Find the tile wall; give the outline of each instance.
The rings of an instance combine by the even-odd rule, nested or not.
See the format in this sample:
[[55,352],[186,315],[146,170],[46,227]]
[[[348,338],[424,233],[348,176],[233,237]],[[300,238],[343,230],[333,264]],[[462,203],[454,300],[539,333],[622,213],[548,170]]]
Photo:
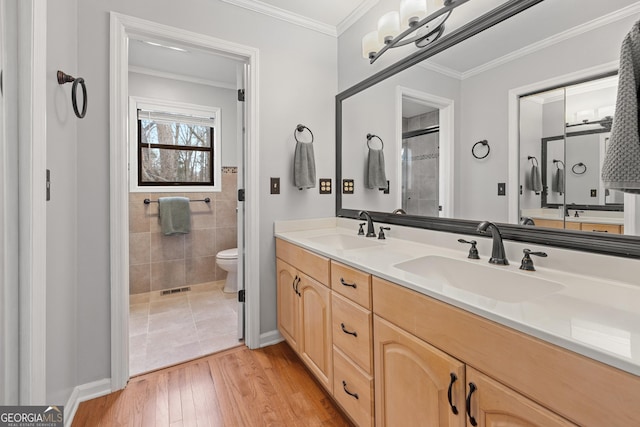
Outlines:
[[[214,193],[129,193],[130,294],[137,294],[226,279],[226,272],[216,266],[215,257],[218,251],[237,247],[237,219],[236,215],[237,181],[237,167],[224,167],[222,173],[222,192]],[[194,199],[211,198],[211,203],[197,202],[191,203],[191,234],[166,236],[161,233],[157,202],[146,205],[142,202],[146,198],[153,200],[165,196],[182,196]]]

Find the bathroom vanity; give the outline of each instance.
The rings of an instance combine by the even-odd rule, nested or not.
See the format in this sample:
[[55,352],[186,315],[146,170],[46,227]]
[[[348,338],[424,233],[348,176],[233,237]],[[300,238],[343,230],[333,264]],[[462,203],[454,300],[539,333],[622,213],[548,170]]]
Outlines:
[[600,256],[550,248],[548,259],[535,260],[537,271],[525,272],[518,269],[523,244],[507,243],[510,266],[494,266],[487,263],[491,242],[483,238],[478,244],[481,260],[468,260],[466,250],[455,241],[460,235],[392,226],[385,241],[357,235],[357,221],[339,218],[275,223],[279,330],[324,387],[358,426],[391,426],[404,425],[453,426],[525,425],[545,426],[627,426],[639,423],[640,373],[640,324],[634,301],[640,301],[640,289],[630,280],[640,269],[637,260],[619,259],[619,267],[628,271],[628,276],[593,275],[587,267],[584,277],[572,270],[567,261],[577,254],[591,259],[581,260],[595,266]]

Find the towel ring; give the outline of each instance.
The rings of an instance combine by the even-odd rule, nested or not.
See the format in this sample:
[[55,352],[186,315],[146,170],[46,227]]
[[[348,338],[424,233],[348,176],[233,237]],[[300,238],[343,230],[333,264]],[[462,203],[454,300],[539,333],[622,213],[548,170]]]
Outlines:
[[381,145],[381,150],[384,149],[384,143],[382,139],[378,136],[373,134],[368,133],[366,137],[367,139],[367,145],[369,149],[373,149],[372,148],[370,144],[372,138],[376,138],[380,141]]
[[[81,119],[85,117],[87,108],[87,91],[84,79],[80,77],[79,78],[75,78],[61,71],[57,71],[57,79],[59,84],[61,85],[66,83],[73,82],[72,91],[72,103],[75,115]],[[83,102],[82,112],[79,112],[77,102],[77,87],[79,83],[82,88]]]
[[[490,148],[489,144],[487,140],[482,140],[475,143],[472,148],[472,155],[477,159],[482,159],[486,158],[489,154],[490,152]],[[487,151],[484,155],[480,156],[476,153],[476,149],[478,145],[486,146],[487,147]]]
[[[587,172],[587,167],[584,163],[580,162],[575,164],[572,167],[572,172],[577,175],[581,175]],[[583,168],[583,170],[581,171],[576,171],[576,168]]]
[[311,136],[311,140],[310,143],[313,143],[314,139],[314,136],[311,130],[307,127],[301,124],[299,124],[296,126],[296,130],[294,132],[294,137],[297,143],[298,142],[305,142],[303,141],[299,141],[297,137],[297,133],[302,133],[305,129],[309,132]]
[[557,165],[560,164],[563,166],[562,170],[564,170],[565,166],[563,161],[561,160],[559,160],[553,159],[553,162],[556,167],[556,168],[560,170],[560,167]]
[[539,167],[537,166],[539,166],[537,158],[534,156],[528,156],[528,160],[532,160],[532,162],[533,166]]

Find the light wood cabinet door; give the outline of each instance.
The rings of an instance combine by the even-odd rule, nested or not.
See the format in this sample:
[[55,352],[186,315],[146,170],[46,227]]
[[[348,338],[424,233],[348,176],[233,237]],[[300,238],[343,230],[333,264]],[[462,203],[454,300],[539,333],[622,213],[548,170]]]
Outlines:
[[277,276],[277,316],[278,328],[280,332],[294,350],[298,351],[299,322],[298,309],[298,299],[296,288],[300,279],[299,274],[295,268],[278,258],[276,262]]
[[[464,397],[465,385],[465,367],[463,363],[379,317],[374,315],[375,405],[375,420],[378,427],[386,426],[465,427]],[[447,397],[451,389],[451,405]]]
[[305,274],[299,273],[301,279],[297,287],[299,300],[299,322],[300,334],[298,342],[298,352],[303,360],[314,373],[319,381],[330,391],[333,389],[332,342],[331,293],[330,289]]
[[470,404],[468,418],[468,425],[482,427],[570,427],[575,427],[575,425],[525,397],[472,368],[467,366],[467,389],[469,393],[472,383],[474,390],[469,399]]

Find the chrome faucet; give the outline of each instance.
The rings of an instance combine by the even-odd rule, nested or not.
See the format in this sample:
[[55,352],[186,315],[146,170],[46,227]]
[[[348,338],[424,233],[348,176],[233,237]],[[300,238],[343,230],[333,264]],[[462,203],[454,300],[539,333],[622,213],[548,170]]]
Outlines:
[[376,235],[374,228],[374,225],[370,214],[366,211],[363,210],[359,212],[358,217],[361,219],[366,219],[367,221],[367,230],[366,237],[375,237]]
[[507,265],[509,264],[505,254],[505,251],[501,235],[497,226],[491,222],[487,221],[483,221],[477,226],[477,231],[483,233],[483,234],[488,232],[491,233],[493,241],[492,253],[490,258],[489,263],[501,265]]

